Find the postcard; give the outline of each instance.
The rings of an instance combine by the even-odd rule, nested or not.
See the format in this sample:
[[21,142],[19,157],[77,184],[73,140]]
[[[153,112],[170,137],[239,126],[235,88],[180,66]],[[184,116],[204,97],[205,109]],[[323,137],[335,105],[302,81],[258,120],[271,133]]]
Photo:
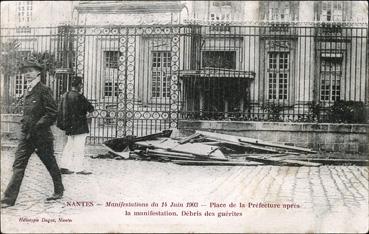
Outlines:
[[368,219],[368,3],[364,1],[1,1],[1,232],[6,233],[305,233],[368,233]]

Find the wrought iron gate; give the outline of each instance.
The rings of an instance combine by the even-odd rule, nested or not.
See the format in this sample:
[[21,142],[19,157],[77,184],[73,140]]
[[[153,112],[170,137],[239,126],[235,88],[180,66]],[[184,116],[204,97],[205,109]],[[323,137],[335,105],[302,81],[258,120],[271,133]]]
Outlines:
[[91,114],[90,139],[91,143],[96,143],[110,138],[121,137],[128,135],[144,135],[149,134],[177,126],[178,112],[180,107],[179,96],[179,85],[178,80],[180,48],[180,27],[172,26],[168,27],[156,26],[136,27],[78,27],[73,29],[76,38],[75,50],[76,74],[84,77],[84,93],[87,98],[93,101],[96,110]]
[[[76,74],[84,77],[84,95],[95,105],[95,111],[91,115],[89,143],[98,143],[107,139],[132,135],[140,136],[176,127],[179,119],[196,120],[279,121],[296,121],[341,122],[360,123],[365,121],[365,108],[368,104],[368,55],[367,24],[355,26],[348,24],[337,27],[336,23],[303,25],[266,23],[251,25],[224,25],[210,24],[110,26],[65,26],[42,28],[1,28],[1,37],[2,55],[5,54],[7,68],[5,89],[14,100],[21,96],[26,86],[22,74],[13,72],[17,60],[32,54],[47,60],[49,67],[44,80],[54,91],[56,100],[70,87],[70,78]],[[6,113],[20,112],[21,108],[8,108],[8,105],[2,105],[2,110],[7,107]],[[351,120],[346,116],[349,112],[353,114]],[[15,47],[14,39],[19,42],[19,47]],[[342,118],[336,118],[341,112]]]

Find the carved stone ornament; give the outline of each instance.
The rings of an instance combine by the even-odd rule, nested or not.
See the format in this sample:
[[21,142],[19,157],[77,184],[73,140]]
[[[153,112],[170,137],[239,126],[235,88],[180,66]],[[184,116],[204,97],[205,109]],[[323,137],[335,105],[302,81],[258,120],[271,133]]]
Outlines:
[[269,50],[276,50],[280,51],[283,50],[287,51],[291,49],[292,45],[290,41],[284,40],[267,40],[266,43],[266,49]]

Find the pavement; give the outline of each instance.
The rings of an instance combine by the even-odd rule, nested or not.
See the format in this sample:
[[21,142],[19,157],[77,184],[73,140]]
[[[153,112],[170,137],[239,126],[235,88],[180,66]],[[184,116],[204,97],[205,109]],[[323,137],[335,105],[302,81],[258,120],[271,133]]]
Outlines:
[[[89,148],[85,160],[85,168],[94,173],[90,175],[63,175],[63,182],[66,189],[63,199],[53,202],[45,202],[46,197],[52,194],[52,181],[46,170],[36,155],[32,155],[27,168],[18,199],[15,206],[1,210],[1,232],[182,232],[337,232],[368,232],[368,167],[354,166],[289,167],[281,166],[182,166],[170,163],[146,161],[103,159],[93,159],[87,156],[94,153],[94,149]],[[14,147],[1,151],[1,193],[3,194],[10,177],[14,154]],[[178,216],[172,216],[168,213],[158,215],[157,211],[164,212],[173,212]],[[59,162],[60,153],[56,157]]]

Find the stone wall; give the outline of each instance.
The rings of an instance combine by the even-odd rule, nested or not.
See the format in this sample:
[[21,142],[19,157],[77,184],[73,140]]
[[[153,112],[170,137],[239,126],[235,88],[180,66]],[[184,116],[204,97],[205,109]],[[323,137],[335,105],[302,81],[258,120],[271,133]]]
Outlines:
[[188,133],[198,130],[212,131],[226,134],[230,134],[260,139],[267,141],[278,143],[283,143],[291,145],[312,148],[319,151],[334,152],[359,153],[368,153],[368,125],[362,124],[351,124],[315,123],[297,123],[275,122],[253,122],[231,121],[201,121],[183,120],[179,122],[179,129]]

